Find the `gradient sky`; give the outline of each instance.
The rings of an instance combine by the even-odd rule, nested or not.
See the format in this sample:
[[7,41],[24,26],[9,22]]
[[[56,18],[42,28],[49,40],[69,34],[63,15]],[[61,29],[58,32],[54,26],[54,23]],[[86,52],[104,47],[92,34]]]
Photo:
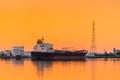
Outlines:
[[22,45],[25,46],[25,50],[32,50],[33,47],[36,42],[36,40],[40,38],[43,35],[45,39],[45,42],[53,43],[55,45],[54,48],[61,49],[59,48],[66,47],[72,47],[76,49],[80,49],[82,48],[90,50],[90,48],[92,31],[92,24],[93,20],[95,21],[96,33],[96,41],[97,51],[102,51],[105,49],[111,52],[113,47],[120,49],[120,36],[119,38],[120,30],[120,1],[118,0],[0,0],[0,50],[9,49],[13,46],[18,46]]

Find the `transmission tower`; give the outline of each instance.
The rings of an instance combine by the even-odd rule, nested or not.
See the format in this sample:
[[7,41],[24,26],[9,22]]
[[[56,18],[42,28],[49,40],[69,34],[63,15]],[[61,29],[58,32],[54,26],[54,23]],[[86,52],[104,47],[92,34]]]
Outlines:
[[91,53],[93,56],[96,52],[96,44],[95,31],[95,23],[94,20],[92,25],[93,25],[92,31],[92,35],[91,46]]

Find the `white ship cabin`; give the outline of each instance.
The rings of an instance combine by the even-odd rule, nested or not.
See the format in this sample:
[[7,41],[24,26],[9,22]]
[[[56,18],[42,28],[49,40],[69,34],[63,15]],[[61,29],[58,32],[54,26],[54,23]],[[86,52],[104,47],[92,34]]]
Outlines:
[[15,46],[17,47],[12,47],[12,51],[11,49],[12,54],[14,57],[18,55],[24,56],[24,46]]
[[41,52],[54,52],[53,48],[53,44],[48,43],[44,43],[43,40],[45,39],[41,38],[43,39],[38,39],[37,43],[34,47],[34,49],[33,47],[34,51]]

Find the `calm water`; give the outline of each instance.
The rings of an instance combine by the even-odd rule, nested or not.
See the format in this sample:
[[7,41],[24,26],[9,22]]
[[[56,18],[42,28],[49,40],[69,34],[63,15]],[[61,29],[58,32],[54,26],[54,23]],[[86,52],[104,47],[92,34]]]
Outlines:
[[31,61],[31,59],[25,59],[17,60],[13,59],[7,60],[1,59],[0,62],[0,80],[120,80],[120,59],[86,59],[86,61]]

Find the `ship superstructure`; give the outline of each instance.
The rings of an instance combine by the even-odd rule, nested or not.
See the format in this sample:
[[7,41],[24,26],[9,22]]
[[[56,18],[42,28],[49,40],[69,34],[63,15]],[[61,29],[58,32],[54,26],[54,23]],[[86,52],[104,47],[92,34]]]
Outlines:
[[37,43],[34,47],[34,49],[33,47],[34,51],[41,52],[54,52],[53,48],[53,44],[48,43],[44,43],[44,39],[42,38],[43,39],[38,39]]

